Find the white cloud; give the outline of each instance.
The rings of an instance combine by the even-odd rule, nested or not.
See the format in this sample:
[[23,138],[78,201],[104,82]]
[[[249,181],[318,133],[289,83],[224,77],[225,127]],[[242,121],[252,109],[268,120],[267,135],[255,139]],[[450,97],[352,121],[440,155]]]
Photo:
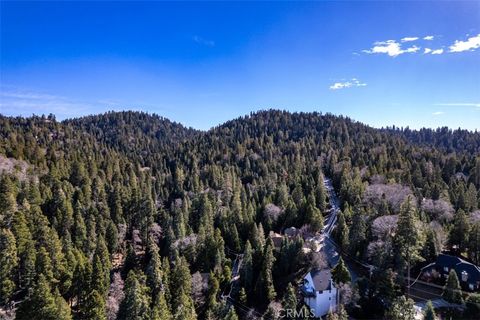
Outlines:
[[432,49],[428,48],[425,48],[424,50],[424,54],[428,54],[428,53],[432,52]]
[[430,35],[428,36],[426,36],[422,39],[425,40],[430,41],[434,39],[434,36]]
[[411,46],[413,47],[408,48],[405,50],[403,51],[406,53],[414,53],[418,51],[419,51],[420,48],[416,46]]
[[347,88],[356,87],[363,87],[368,85],[365,83],[360,82],[358,79],[354,78],[353,78],[349,81],[341,82],[337,82],[333,84],[329,87],[331,91],[332,90],[335,90]]
[[435,116],[443,115],[445,113],[442,111],[438,111],[431,114]]
[[469,38],[465,41],[462,41],[456,40],[454,44],[449,47],[451,53],[452,52],[472,51],[480,47],[480,34],[477,35]]
[[197,35],[196,34],[193,38],[193,41],[199,44],[212,47],[215,46],[215,42],[212,40],[208,40],[201,37]]
[[480,103],[438,103],[433,105],[438,106],[450,106],[467,107],[475,107],[480,108]]
[[380,42],[376,42],[374,46],[369,50],[363,50],[363,52],[371,54],[385,53],[392,57],[395,57],[403,53],[399,44],[393,40],[387,40],[389,41]]
[[415,41],[419,39],[418,37],[405,37],[401,39],[401,42],[408,42]]
[[406,49],[402,49],[401,44],[393,40],[386,40],[388,41],[375,42],[373,47],[369,50],[363,50],[364,53],[373,54],[386,54],[392,57],[395,57],[402,54],[407,53],[414,53],[420,50],[420,47],[416,46],[415,45]]
[[443,53],[445,51],[442,49],[438,49],[434,50],[430,53],[433,55],[438,55]]

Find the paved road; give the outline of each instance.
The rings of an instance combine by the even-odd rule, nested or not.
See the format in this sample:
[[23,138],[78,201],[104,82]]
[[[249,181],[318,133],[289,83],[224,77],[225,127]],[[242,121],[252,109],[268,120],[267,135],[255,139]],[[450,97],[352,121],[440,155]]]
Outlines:
[[[338,262],[340,256],[337,250],[334,242],[331,236],[333,230],[337,221],[338,214],[340,211],[340,202],[338,197],[333,187],[331,179],[324,177],[324,186],[328,193],[329,203],[331,208],[329,213],[325,220],[324,227],[320,235],[315,237],[321,244],[321,250],[325,255],[327,259],[329,266],[333,268]],[[358,278],[357,274],[346,260],[346,264],[350,272],[353,283]]]

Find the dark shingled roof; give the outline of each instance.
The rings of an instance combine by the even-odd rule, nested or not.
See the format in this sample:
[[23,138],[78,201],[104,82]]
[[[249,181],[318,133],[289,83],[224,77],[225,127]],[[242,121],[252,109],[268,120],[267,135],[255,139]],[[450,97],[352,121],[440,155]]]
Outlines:
[[440,254],[437,258],[436,265],[440,267],[448,267],[449,269],[453,269],[457,272],[457,276],[461,279],[461,275],[462,271],[466,271],[468,274],[468,283],[475,283],[480,280],[480,268],[473,264],[458,257],[453,256],[445,254]]
[[317,270],[319,269],[315,270],[311,270],[310,274],[313,280],[313,285],[316,291],[322,291],[331,289],[330,287],[331,273],[329,269]]
[[452,268],[463,260],[457,257],[445,254],[441,254],[437,257],[436,264],[443,267],[447,267],[450,269]]

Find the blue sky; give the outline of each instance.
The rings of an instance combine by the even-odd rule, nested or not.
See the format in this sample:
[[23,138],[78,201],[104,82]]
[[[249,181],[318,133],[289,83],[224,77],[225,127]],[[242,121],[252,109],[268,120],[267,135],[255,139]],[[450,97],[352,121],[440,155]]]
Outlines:
[[141,110],[156,113],[195,128],[206,129],[255,110],[273,108],[295,111],[318,111],[344,115],[377,127],[395,125],[416,128],[446,126],[480,130],[480,2],[413,2],[279,2],[196,2],[190,3],[134,2],[7,2],[1,1],[0,113],[8,115],[55,114],[60,119],[114,110]]

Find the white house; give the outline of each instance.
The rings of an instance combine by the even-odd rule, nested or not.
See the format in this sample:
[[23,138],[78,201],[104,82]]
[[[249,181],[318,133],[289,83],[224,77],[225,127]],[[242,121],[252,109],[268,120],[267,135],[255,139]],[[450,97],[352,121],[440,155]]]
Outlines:
[[331,310],[336,312],[337,304],[337,297],[338,293],[332,279],[331,272],[329,269],[324,269],[320,270],[318,269],[311,271],[304,276],[303,284],[301,290],[304,297],[304,302],[312,311],[315,315],[315,317],[321,317],[326,315]]

